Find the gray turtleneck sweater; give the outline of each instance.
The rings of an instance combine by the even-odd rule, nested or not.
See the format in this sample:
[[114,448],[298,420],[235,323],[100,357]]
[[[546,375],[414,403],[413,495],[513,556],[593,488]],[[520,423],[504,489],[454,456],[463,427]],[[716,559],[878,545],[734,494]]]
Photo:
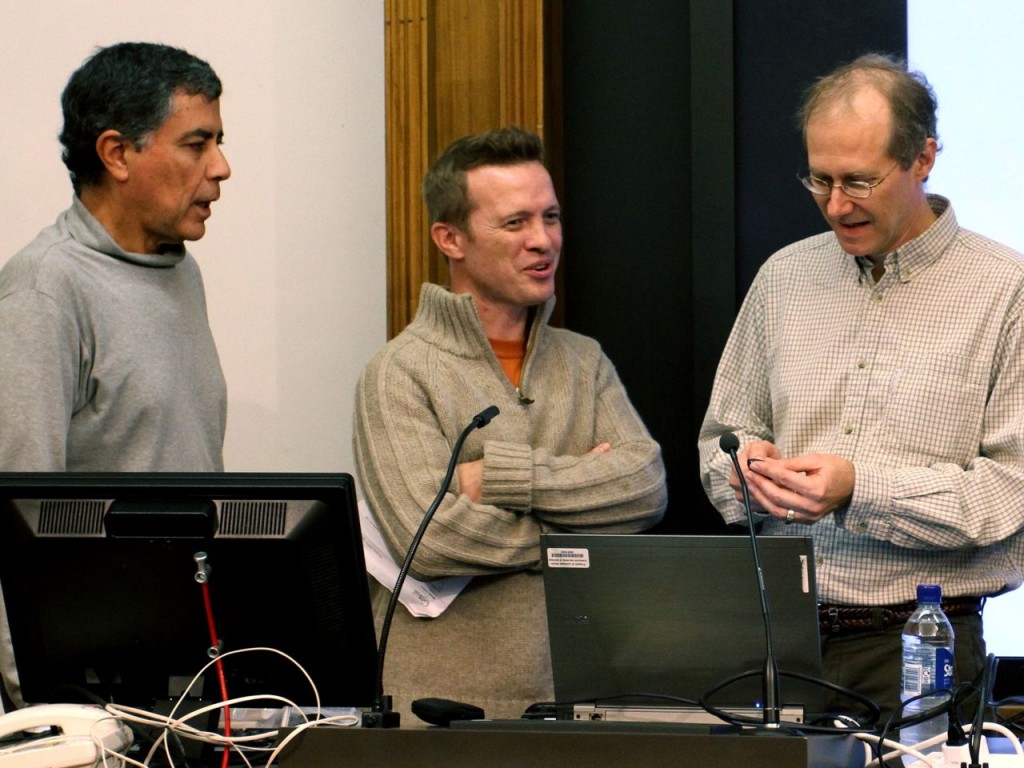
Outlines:
[[[164,254],[139,254],[122,251],[76,196],[70,208],[0,269],[0,471],[222,471],[222,449],[226,419],[226,386],[207,318],[204,288],[197,264],[183,248]],[[21,704],[5,612],[0,598],[0,665],[10,697]]]
[[[531,325],[519,391],[506,377],[485,336],[472,299],[429,284],[423,287],[416,319],[368,363],[357,390],[354,444],[361,487],[393,555],[400,563],[427,508],[438,491],[457,436],[478,412],[494,403],[501,414],[466,439],[460,461],[483,460],[482,500],[475,504],[459,492],[457,478],[429,526],[410,570],[422,579],[465,574],[476,577],[439,619],[416,619],[400,606],[391,630],[385,667],[385,692],[392,695],[406,725],[421,724],[408,712],[411,699],[437,696],[482,705],[488,717],[518,717],[527,705],[553,696],[540,559],[540,534],[544,531],[639,532],[661,519],[666,505],[665,475],[660,450],[633,408],[611,362],[594,339],[547,325],[554,300],[539,308]],[[374,597],[379,622],[389,597],[382,588]],[[590,449],[607,440],[613,447],[607,454],[590,454]]]
[[0,471],[222,471],[222,448],[226,419],[226,385],[208,322],[202,279],[197,264],[184,248],[157,255],[124,252],[76,197],[71,206],[0,270]]

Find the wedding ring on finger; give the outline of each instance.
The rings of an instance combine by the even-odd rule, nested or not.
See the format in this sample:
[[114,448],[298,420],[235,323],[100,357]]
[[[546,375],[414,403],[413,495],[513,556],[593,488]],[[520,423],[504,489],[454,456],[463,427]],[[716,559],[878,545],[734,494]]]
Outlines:
[[796,513],[794,509],[788,509],[785,517],[785,521],[787,525],[792,523],[794,521]]

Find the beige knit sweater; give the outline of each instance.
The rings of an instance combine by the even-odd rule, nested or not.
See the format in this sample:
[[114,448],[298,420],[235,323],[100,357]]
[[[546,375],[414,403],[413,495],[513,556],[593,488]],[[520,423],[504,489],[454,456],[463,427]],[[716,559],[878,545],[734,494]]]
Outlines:
[[[493,403],[502,411],[490,425],[469,435],[459,461],[484,460],[483,497],[478,504],[459,494],[457,478],[434,516],[412,565],[412,574],[424,580],[459,574],[477,577],[438,619],[415,619],[400,606],[391,629],[385,667],[385,691],[394,696],[405,726],[419,723],[407,708],[414,698],[443,697],[477,704],[492,718],[518,717],[527,705],[553,697],[540,560],[539,534],[556,530],[617,533],[643,531],[660,520],[666,505],[665,473],[659,450],[631,405],[614,368],[595,340],[546,325],[554,300],[539,308],[531,327],[520,391],[509,382],[487,342],[471,297],[424,284],[417,315],[410,325],[370,361],[357,388],[354,441],[360,485],[394,556],[401,561],[422,518],[439,489],[456,438],[476,414]],[[374,603],[379,625],[390,594],[375,588]],[[607,454],[590,454],[591,448],[605,440],[613,446]]]

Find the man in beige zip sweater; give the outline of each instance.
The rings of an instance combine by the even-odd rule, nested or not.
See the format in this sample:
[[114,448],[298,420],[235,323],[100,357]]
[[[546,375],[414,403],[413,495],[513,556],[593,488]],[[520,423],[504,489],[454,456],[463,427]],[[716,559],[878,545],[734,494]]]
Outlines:
[[[546,531],[639,532],[660,521],[667,503],[662,455],[632,406],[614,368],[595,340],[548,325],[562,240],[560,209],[537,135],[509,127],[459,139],[438,156],[423,182],[433,240],[448,260],[451,288],[424,284],[415,320],[369,362],[357,391],[354,441],[360,484],[392,555],[400,562],[441,483],[456,438],[476,414],[491,404],[499,407],[500,415],[465,441],[453,483],[426,532],[410,570],[413,576],[428,580],[457,575],[474,578],[438,619],[415,618],[399,606],[388,642],[384,687],[408,726],[418,722],[408,714],[411,701],[425,697],[447,698],[478,705],[492,718],[515,718],[532,703],[553,698],[540,557],[540,534]],[[390,595],[377,587],[374,602],[379,625]]]

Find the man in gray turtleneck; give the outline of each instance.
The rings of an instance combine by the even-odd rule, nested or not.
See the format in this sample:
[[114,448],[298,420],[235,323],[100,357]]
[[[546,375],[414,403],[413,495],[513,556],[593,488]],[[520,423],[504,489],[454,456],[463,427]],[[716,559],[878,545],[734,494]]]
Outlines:
[[[221,82],[207,63],[178,48],[146,43],[122,43],[99,50],[73,74],[62,96],[64,125],[60,138],[75,194],[71,206],[0,270],[0,472],[53,471],[223,471],[222,449],[226,419],[226,385],[208,322],[202,275],[183,242],[202,238],[211,209],[231,171],[220,149],[223,133],[219,109]],[[9,705],[20,701],[6,621],[1,621],[0,652]]]
[[230,171],[220,147],[223,133],[219,110],[220,80],[207,63],[178,48],[146,43],[122,43],[99,50],[73,74],[62,96],[64,124],[60,137],[75,193],[71,206],[0,270],[0,471],[222,471],[222,447],[226,417],[226,386],[209,325],[201,272],[183,242],[202,238],[212,205]]

